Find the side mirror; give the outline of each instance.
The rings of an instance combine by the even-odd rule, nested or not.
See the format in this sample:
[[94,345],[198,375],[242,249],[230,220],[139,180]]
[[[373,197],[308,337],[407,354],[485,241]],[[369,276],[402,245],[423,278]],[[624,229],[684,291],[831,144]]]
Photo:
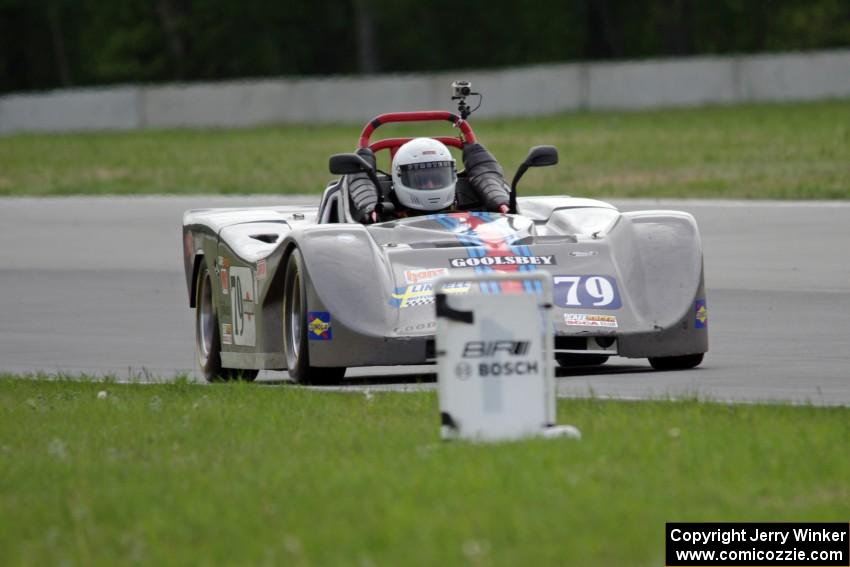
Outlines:
[[340,175],[362,173],[374,173],[372,166],[362,157],[354,153],[333,154],[329,160],[329,169],[332,174]]
[[541,145],[532,147],[523,163],[527,165],[527,167],[541,167],[555,165],[558,163],[558,153],[556,147],[549,145]]
[[549,145],[533,146],[525,159],[520,165],[517,170],[512,181],[511,188],[509,208],[509,212],[513,213],[517,213],[516,200],[516,190],[518,182],[530,167],[542,167],[554,165],[558,163],[558,153],[556,147]]

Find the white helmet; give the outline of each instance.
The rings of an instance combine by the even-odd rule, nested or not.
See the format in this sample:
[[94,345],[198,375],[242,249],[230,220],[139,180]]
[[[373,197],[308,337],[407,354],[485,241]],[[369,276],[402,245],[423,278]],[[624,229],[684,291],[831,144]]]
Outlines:
[[429,138],[416,138],[402,145],[395,154],[392,164],[392,178],[395,192],[400,204],[408,208],[426,211],[437,211],[451,206],[455,199],[455,190],[456,178],[455,161],[448,149],[442,142]]

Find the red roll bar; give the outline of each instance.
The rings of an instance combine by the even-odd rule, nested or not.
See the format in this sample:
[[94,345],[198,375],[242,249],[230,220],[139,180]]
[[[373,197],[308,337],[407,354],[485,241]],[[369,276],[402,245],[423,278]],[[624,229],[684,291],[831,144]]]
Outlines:
[[358,147],[363,148],[367,147],[376,152],[383,149],[389,149],[392,155],[402,145],[413,138],[389,138],[370,143],[370,138],[375,129],[386,123],[426,121],[448,121],[454,126],[460,129],[460,135],[456,137],[433,137],[437,140],[449,146],[457,148],[462,148],[464,142],[472,143],[476,141],[475,135],[469,123],[452,113],[445,111],[417,111],[413,112],[400,112],[380,114],[364,126],[360,136]]

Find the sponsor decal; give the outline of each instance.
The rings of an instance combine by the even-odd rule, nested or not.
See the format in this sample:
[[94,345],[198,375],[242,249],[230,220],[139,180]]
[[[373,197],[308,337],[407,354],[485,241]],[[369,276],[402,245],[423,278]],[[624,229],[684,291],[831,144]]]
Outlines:
[[267,274],[267,267],[266,260],[262,259],[257,262],[256,271],[256,277],[258,280],[262,280],[266,278]]
[[322,341],[332,340],[332,335],[331,318],[329,312],[307,312],[307,334],[309,340]]
[[598,255],[597,251],[571,251],[569,254],[574,257],[589,257]]
[[501,353],[511,356],[521,356],[527,353],[530,345],[529,341],[496,340],[498,341],[470,341],[465,343],[462,358],[472,358],[491,357]]
[[423,332],[429,331],[433,332],[437,325],[436,321],[432,320],[432,321],[421,322],[409,325],[402,328],[396,328],[394,332],[400,333]]
[[697,299],[695,302],[695,320],[694,327],[698,329],[707,328],[707,305],[705,299]]
[[461,380],[465,380],[471,377],[472,373],[472,367],[469,363],[465,362],[459,362],[455,367],[455,374],[457,378]]
[[545,256],[490,256],[466,258],[454,258],[449,261],[453,268],[462,268],[484,266],[512,266],[543,265],[552,265],[556,264],[555,258],[552,254]]
[[[388,303],[394,307],[403,308],[434,304],[433,283],[427,282],[425,283],[413,284],[396,289]],[[453,282],[443,286],[443,291],[448,294],[454,294],[467,293],[471,288],[470,282]]]
[[[526,357],[530,348],[531,341],[497,340],[495,341],[469,341],[464,344],[462,358],[482,359],[507,358],[507,361],[477,362],[478,373],[480,377],[493,377],[538,374],[540,370],[537,360],[511,360],[515,357]],[[461,362],[456,366],[455,373],[459,379],[466,379],[465,375],[461,373],[462,367],[467,362]]]
[[219,267],[220,287],[221,285],[222,293],[225,295],[229,294],[229,279],[228,275],[229,261],[226,257],[219,256],[217,259],[217,264]]
[[404,279],[407,284],[413,284],[431,282],[437,278],[448,274],[448,268],[427,268],[423,269],[404,270]]
[[567,308],[617,309],[622,306],[616,281],[613,277],[598,275],[567,275],[553,277],[554,291],[554,301],[557,306]]
[[567,313],[564,316],[565,324],[569,326],[602,327],[617,328],[618,324],[616,316],[608,315],[586,314]]
[[[524,235],[514,228],[515,220],[510,217],[486,212],[467,212],[446,214],[431,215],[425,218],[438,224],[443,229],[453,233],[458,242],[465,247],[467,258],[454,258],[450,260],[450,266],[458,268],[472,268],[476,273],[536,271],[538,266],[558,264],[554,256],[535,256],[529,246],[516,244]],[[531,281],[517,282],[483,282],[478,284],[481,293],[524,292],[538,293],[542,291],[540,283]]]
[[222,338],[221,340],[222,344],[230,345],[233,344],[232,329],[232,324],[228,323],[222,324]]
[[479,376],[484,377],[494,376],[492,377],[522,375],[539,374],[538,361],[517,361],[515,362],[504,362],[482,363],[478,364]]
[[191,232],[185,232],[183,237],[184,253],[184,258],[194,260],[193,242],[193,238]]

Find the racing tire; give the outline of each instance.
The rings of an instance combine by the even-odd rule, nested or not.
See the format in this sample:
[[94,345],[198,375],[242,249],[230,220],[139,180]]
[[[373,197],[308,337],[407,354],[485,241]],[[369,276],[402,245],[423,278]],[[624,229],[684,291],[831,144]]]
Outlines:
[[608,361],[609,357],[608,355],[587,354],[556,354],[556,360],[559,366],[563,368],[594,366],[602,365]]
[[650,357],[648,360],[652,367],[657,370],[681,370],[694,368],[702,362],[704,357],[704,353],[691,354],[679,356],[665,357]]
[[241,369],[223,368],[221,362],[221,350],[220,327],[213,299],[213,283],[208,268],[204,265],[199,273],[197,285],[195,331],[196,329],[196,356],[203,376],[208,382],[238,380],[253,381],[259,372],[255,369]]
[[290,377],[297,382],[303,384],[325,385],[336,384],[342,380],[346,371],[346,367],[315,367],[310,365],[307,330],[307,300],[304,274],[305,274],[303,258],[299,250],[295,248],[290,255],[287,263],[284,282],[283,321],[283,335],[287,366]]

